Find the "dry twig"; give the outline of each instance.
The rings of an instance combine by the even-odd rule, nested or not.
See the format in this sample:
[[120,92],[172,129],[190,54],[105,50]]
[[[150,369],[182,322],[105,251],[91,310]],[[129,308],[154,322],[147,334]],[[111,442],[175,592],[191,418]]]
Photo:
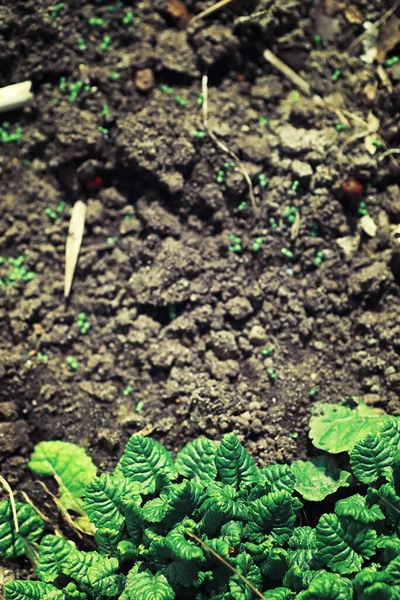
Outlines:
[[19,528],[15,503],[12,490],[6,479],[2,476],[0,474],[0,483],[3,487],[7,493],[9,497],[11,508],[14,524],[14,528],[16,533],[20,532],[19,531]]
[[229,4],[233,2],[235,0],[220,0],[220,1],[196,15],[190,20],[189,25],[189,26],[194,24],[194,23],[211,14],[219,10]]
[[[373,27],[378,28],[395,12],[400,5],[400,0],[396,0],[393,6],[384,13],[373,25]],[[362,42],[364,38],[368,36],[370,30],[366,30],[352,42],[347,48],[347,52],[351,52]]]
[[64,294],[65,300],[69,297],[80,250],[84,231],[86,212],[86,207],[85,203],[81,201],[77,201],[73,207],[69,227],[68,235],[66,243],[65,262]]
[[254,194],[253,185],[250,177],[244,165],[237,155],[216,137],[215,133],[209,128],[208,121],[208,76],[203,74],[202,81],[202,87],[203,103],[202,107],[203,113],[203,126],[214,144],[224,152],[233,158],[237,164],[237,168],[243,175],[247,183],[251,202],[254,212],[257,213],[257,206]]

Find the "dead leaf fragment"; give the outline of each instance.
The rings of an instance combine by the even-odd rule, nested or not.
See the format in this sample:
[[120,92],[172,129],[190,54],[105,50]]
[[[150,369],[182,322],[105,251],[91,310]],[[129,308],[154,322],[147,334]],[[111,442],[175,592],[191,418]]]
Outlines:
[[179,29],[185,29],[190,21],[190,17],[187,9],[184,3],[180,0],[167,0],[166,5],[166,10],[170,17],[174,20],[177,25]]
[[343,251],[346,257],[347,258],[351,258],[354,253],[355,253],[359,246],[360,240],[360,235],[358,234],[354,236],[346,236],[341,238],[337,238],[336,241],[339,246]]
[[141,92],[147,92],[151,90],[155,84],[155,80],[154,75],[151,69],[147,68],[145,69],[141,69],[136,72],[135,81],[135,85],[137,89]]
[[358,9],[354,4],[349,4],[345,9],[344,14],[348,22],[354,24],[361,24],[363,21],[362,15]]
[[387,55],[400,41],[400,19],[394,13],[386,22],[382,24],[379,30],[377,48],[377,59],[381,64],[386,59]]
[[360,225],[362,230],[370,237],[375,237],[377,232],[377,226],[374,221],[370,215],[364,215],[360,220]]
[[325,3],[325,11],[326,15],[331,16],[333,16],[339,12],[343,11],[346,7],[346,3],[336,0],[325,0],[324,5]]
[[369,134],[365,138],[365,146],[368,152],[372,155],[376,154],[377,148],[375,143],[377,139],[377,133],[379,128],[380,122],[378,118],[370,112],[367,118]]
[[378,84],[377,80],[373,83],[367,83],[363,89],[362,92],[364,99],[365,103],[370,105],[374,103],[376,96],[376,95]]
[[64,297],[68,299],[71,289],[74,275],[78,259],[84,231],[86,212],[86,204],[81,201],[77,201],[73,207],[70,221],[68,235],[66,243],[65,264],[64,291]]

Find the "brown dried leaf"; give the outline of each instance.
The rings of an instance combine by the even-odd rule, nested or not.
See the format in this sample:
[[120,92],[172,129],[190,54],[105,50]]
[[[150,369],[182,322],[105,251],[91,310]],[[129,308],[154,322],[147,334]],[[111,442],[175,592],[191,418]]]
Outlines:
[[186,7],[184,3],[180,0],[167,0],[166,5],[166,10],[169,15],[176,23],[179,29],[185,29],[190,21],[190,16]]
[[378,38],[377,55],[377,60],[381,63],[385,60],[387,55],[400,41],[400,20],[397,16],[393,14],[385,23],[383,23],[379,30]]
[[376,80],[374,83],[370,83],[366,84],[362,91],[363,96],[365,103],[370,105],[374,103],[376,96],[377,89],[378,83]]
[[135,81],[135,85],[137,89],[141,92],[145,92],[149,91],[153,88],[155,84],[155,80],[154,75],[151,69],[147,68],[145,69],[141,69],[136,72]]
[[329,16],[333,16],[339,12],[343,11],[346,7],[346,3],[338,0],[325,0],[324,5],[325,3],[325,13]]

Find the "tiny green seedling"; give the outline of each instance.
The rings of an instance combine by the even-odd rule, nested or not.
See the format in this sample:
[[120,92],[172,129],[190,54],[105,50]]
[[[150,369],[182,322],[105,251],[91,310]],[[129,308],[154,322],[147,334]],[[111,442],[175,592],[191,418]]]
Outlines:
[[175,100],[177,103],[178,104],[183,107],[186,107],[188,103],[186,99],[179,95],[175,95]]
[[281,254],[286,258],[290,259],[294,258],[294,253],[290,250],[284,247],[284,248],[281,249]]
[[49,220],[54,222],[57,219],[58,215],[56,211],[50,207],[48,207],[45,209],[45,213]]
[[334,82],[337,82],[341,75],[341,71],[340,69],[336,69],[332,74],[331,76],[331,80]]
[[202,93],[200,94],[199,94],[196,100],[196,104],[200,106],[202,106],[204,101],[204,97]]
[[252,247],[252,251],[254,252],[258,252],[261,248],[262,245],[264,241],[264,238],[262,237],[257,237],[253,243]]
[[229,235],[229,240],[231,243],[229,247],[229,252],[236,253],[241,252],[242,250],[242,239],[234,234]]
[[322,250],[317,251],[317,252],[313,262],[315,266],[319,266],[321,265],[325,255],[323,250]]
[[73,371],[77,371],[79,368],[79,364],[76,358],[72,356],[67,356],[65,361],[69,368]]
[[110,35],[105,35],[103,38],[102,42],[99,44],[99,48],[102,52],[106,52],[109,48],[112,42],[112,39]]
[[24,265],[25,259],[22,255],[15,258],[10,257],[5,261],[4,257],[0,257],[0,265],[4,265],[8,264],[11,268],[0,280],[0,287],[7,285],[12,285],[19,281],[29,282],[35,279],[36,275],[33,271],[29,271]]
[[269,120],[263,116],[259,116],[258,118],[258,122],[263,126],[265,127],[268,126],[269,122]]
[[343,123],[338,123],[335,125],[335,129],[339,132],[344,130],[347,129],[347,124]]
[[290,207],[286,209],[283,216],[286,219],[289,224],[293,224],[296,220],[297,216],[297,208],[294,206],[290,206]]
[[245,201],[243,201],[238,205],[237,210],[238,212],[242,212],[247,206],[247,202]]
[[37,360],[41,362],[48,362],[49,357],[48,356],[47,354],[42,353],[38,353],[37,356]]
[[132,393],[133,389],[134,388],[130,385],[127,385],[122,392],[123,396],[128,396]]
[[275,230],[279,229],[279,227],[278,223],[275,218],[271,217],[268,221],[271,228],[271,229]]
[[264,348],[261,350],[261,354],[264,356],[270,356],[275,352],[275,348],[271,345]]
[[58,17],[59,13],[65,8],[65,4],[63,2],[59,2],[52,7],[52,10],[50,14],[51,19],[54,20]]
[[9,122],[5,121],[0,127],[0,142],[5,144],[8,143],[20,140],[23,136],[23,128],[18,126],[12,133],[11,126]]
[[119,237],[115,236],[110,236],[106,238],[106,242],[109,244],[117,244],[119,241]]
[[258,176],[259,186],[263,188],[267,186],[268,182],[268,180],[265,174],[263,173],[262,173]]
[[360,201],[358,204],[357,211],[359,216],[366,216],[369,214],[368,211],[365,201]]
[[161,91],[164,93],[169,95],[173,93],[174,92],[174,88],[164,84],[164,85],[161,86]]
[[76,41],[78,49],[82,51],[86,51],[88,46],[85,40],[82,36],[79,36]]
[[389,67],[397,64],[400,63],[400,57],[398,56],[394,56],[389,58],[384,61],[384,65]]
[[268,369],[267,370],[267,374],[271,382],[275,382],[277,378],[277,377],[275,369],[271,368],[270,368]]
[[298,188],[299,188],[300,182],[298,180],[294,180],[292,184],[291,189],[293,192],[297,192]]
[[199,129],[192,131],[192,137],[194,137],[196,139],[203,139],[207,136],[207,132],[203,130],[197,130]]
[[128,11],[122,20],[122,24],[126,26],[130,25],[134,20],[134,15],[133,11]]
[[316,386],[309,391],[309,396],[312,398],[316,396],[320,391],[320,386]]
[[120,80],[121,76],[121,74],[117,72],[112,72],[107,75],[107,77],[112,81],[116,81]]
[[86,313],[82,312],[78,314],[77,323],[81,334],[84,335],[88,332],[91,327],[91,324],[87,321],[87,317]]
[[96,17],[89,17],[87,21],[88,25],[89,25],[92,27],[102,27],[104,24],[104,19]]
[[139,401],[136,405],[135,409],[137,413],[141,413],[142,412],[144,407],[144,403],[143,401]]

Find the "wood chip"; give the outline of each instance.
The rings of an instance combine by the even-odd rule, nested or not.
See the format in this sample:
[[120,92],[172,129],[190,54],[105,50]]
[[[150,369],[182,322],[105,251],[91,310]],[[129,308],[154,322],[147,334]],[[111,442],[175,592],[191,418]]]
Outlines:
[[180,0],[167,0],[166,7],[166,12],[170,15],[177,25],[178,29],[185,29],[189,23],[190,17],[186,5]]
[[346,236],[341,238],[337,238],[336,241],[339,246],[343,251],[346,257],[347,258],[351,258],[354,253],[355,253],[359,246],[360,240],[360,235],[358,234],[354,236]]
[[346,7],[344,14],[348,22],[354,24],[362,24],[363,20],[362,16],[360,12],[357,7],[353,4],[351,4]]
[[72,210],[67,240],[66,242],[65,265],[64,292],[65,299],[69,297],[81,246],[84,231],[86,212],[86,204],[79,200],[75,204]]
[[394,13],[379,29],[377,49],[377,59],[381,64],[386,59],[387,55],[400,41],[400,19]]

